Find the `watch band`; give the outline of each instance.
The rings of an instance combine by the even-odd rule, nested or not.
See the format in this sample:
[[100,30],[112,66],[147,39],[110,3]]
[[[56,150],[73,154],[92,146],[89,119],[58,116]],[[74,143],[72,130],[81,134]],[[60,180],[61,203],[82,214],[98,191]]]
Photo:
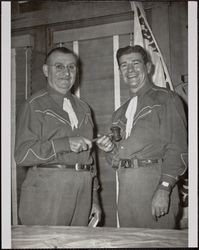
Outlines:
[[165,190],[170,192],[172,189],[172,187],[170,183],[165,181],[161,181],[159,184],[159,189]]

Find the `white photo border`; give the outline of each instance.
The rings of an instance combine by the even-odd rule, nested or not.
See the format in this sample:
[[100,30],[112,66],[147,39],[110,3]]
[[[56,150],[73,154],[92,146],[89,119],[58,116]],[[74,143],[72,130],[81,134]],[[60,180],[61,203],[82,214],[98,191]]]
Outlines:
[[[11,2],[7,1],[1,1],[1,28],[2,32],[1,37],[1,90],[1,146],[2,150],[1,152],[2,156],[1,161],[1,207],[2,211],[1,216],[2,242],[2,248],[11,248],[11,166],[11,154],[10,156],[11,148]],[[197,102],[198,98],[197,94],[198,82],[197,76],[198,68],[197,61],[198,57],[197,44],[197,1],[188,1],[188,56],[189,62],[188,66],[189,86],[189,155],[189,205],[190,203],[189,212],[189,226],[188,247],[198,247],[198,161],[197,148],[198,150],[197,140],[198,126],[197,121],[198,117]]]

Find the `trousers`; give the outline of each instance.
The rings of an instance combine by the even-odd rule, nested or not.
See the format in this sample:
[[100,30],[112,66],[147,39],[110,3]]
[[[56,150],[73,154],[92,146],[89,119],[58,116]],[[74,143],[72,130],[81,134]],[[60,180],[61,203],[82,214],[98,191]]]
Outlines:
[[160,163],[155,165],[133,169],[133,168],[126,169],[122,168],[118,171],[119,185],[118,208],[119,222],[121,227],[153,228],[156,229],[176,229],[176,221],[178,216],[179,206],[179,198],[177,186],[173,188],[170,198],[171,200],[169,209],[169,213],[159,218],[155,221],[152,216],[152,212],[151,205],[153,195],[158,185],[160,178],[161,171],[161,167]]
[[67,169],[29,168],[26,178],[22,185],[19,208],[19,217],[23,225],[54,225],[77,226],[88,226],[88,220],[91,208],[92,177],[89,171],[85,171],[79,172],[72,169]]

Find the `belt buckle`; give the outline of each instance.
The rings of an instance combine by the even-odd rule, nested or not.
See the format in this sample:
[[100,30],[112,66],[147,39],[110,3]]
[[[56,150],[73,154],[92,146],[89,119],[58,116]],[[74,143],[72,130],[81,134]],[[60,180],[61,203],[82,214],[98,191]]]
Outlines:
[[138,160],[139,159],[135,158],[133,159],[132,160],[133,165],[132,163],[133,167],[134,168],[138,168],[139,167]]
[[60,164],[59,164],[57,164],[57,168],[62,169],[66,168],[62,165]]
[[130,159],[124,159],[126,160],[122,160],[121,165],[121,167],[126,168],[130,168],[131,167],[131,163]]
[[144,160],[144,163],[147,164],[151,164],[152,162],[152,160],[150,159]]
[[81,171],[82,169],[82,168],[81,164],[77,163],[75,165],[75,170],[77,171]]

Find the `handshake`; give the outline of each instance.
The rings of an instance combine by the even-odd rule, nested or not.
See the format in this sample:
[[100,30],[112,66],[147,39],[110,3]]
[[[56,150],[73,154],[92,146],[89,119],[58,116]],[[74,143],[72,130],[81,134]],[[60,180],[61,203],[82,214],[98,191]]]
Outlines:
[[102,150],[106,152],[108,152],[112,151],[115,146],[114,142],[112,141],[119,141],[121,140],[120,129],[118,126],[113,126],[115,127],[111,127],[111,133],[107,135],[98,135],[98,137],[93,139],[94,140],[90,140],[84,137],[71,137],[69,138],[69,142],[71,150],[72,151],[76,153],[80,153],[79,152],[88,150],[92,148],[92,143],[96,141],[96,145]]

